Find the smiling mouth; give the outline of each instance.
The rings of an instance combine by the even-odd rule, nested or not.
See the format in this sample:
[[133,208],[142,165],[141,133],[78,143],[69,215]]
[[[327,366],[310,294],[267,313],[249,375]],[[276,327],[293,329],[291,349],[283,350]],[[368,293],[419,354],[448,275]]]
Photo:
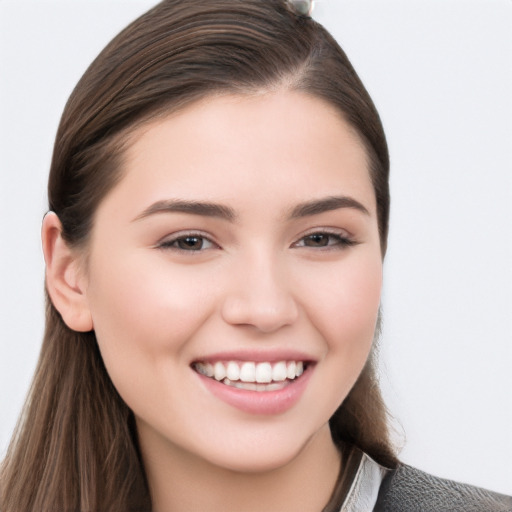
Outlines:
[[256,362],[218,361],[214,363],[206,362],[196,362],[192,364],[192,368],[198,373],[228,386],[250,391],[276,391],[286,387],[295,381],[302,375],[308,364],[306,361],[281,361],[273,363],[267,362]]

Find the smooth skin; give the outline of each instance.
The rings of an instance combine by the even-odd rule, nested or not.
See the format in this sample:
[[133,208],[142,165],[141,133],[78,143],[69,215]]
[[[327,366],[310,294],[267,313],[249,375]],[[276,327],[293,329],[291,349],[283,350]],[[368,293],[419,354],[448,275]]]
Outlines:
[[[71,329],[86,331],[94,328],[105,365],[117,390],[135,414],[141,449],[156,512],[204,510],[212,511],[319,510],[329,501],[341,460],[329,433],[328,420],[347,395],[365,364],[373,341],[381,294],[382,266],[374,191],[370,180],[366,152],[360,140],[338,112],[323,101],[303,93],[280,90],[257,95],[215,97],[192,104],[183,111],[148,123],[132,134],[124,160],[123,177],[102,202],[97,210],[86,257],[68,248],[60,236],[60,222],[54,213],[46,216],[43,227],[43,244],[47,265],[47,285],[54,303]],[[308,383],[296,404],[277,414],[251,414],[232,406],[212,394],[191,367],[192,363],[225,351],[252,354],[298,351],[314,362]],[[207,203],[200,211],[192,206]]]

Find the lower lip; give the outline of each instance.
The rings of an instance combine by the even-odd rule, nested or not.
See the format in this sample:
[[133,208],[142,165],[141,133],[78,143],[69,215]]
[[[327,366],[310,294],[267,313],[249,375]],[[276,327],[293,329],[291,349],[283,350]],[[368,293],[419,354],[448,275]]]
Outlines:
[[244,412],[252,414],[269,415],[274,415],[283,413],[294,406],[299,400],[306,388],[314,366],[313,364],[309,364],[302,375],[280,390],[268,391],[255,391],[245,390],[226,385],[212,378],[207,377],[197,373],[196,374],[207,389],[214,395],[226,403]]

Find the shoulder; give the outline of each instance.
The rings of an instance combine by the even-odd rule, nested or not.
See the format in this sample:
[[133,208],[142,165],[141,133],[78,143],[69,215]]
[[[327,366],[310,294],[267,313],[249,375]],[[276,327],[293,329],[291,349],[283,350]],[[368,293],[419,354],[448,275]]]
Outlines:
[[404,464],[400,464],[397,469],[388,472],[381,485],[376,505],[374,510],[376,512],[512,512],[512,498],[476,487],[436,477]]

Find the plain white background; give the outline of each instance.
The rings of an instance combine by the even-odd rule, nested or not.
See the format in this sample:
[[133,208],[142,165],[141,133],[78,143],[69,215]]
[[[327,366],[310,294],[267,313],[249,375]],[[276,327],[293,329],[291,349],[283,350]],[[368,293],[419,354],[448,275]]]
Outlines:
[[[403,445],[402,460],[436,474],[512,494],[512,2],[508,0],[319,0],[314,16],[331,30],[351,59],[379,109],[388,137],[392,162],[392,218],[383,297],[384,331],[381,343],[382,386],[397,426],[397,438]],[[54,136],[64,103],[83,71],[105,44],[130,21],[157,2],[148,0],[0,0],[0,457],[5,451],[36,363],[43,330],[43,263],[39,239],[40,222],[46,209],[46,181]]]

